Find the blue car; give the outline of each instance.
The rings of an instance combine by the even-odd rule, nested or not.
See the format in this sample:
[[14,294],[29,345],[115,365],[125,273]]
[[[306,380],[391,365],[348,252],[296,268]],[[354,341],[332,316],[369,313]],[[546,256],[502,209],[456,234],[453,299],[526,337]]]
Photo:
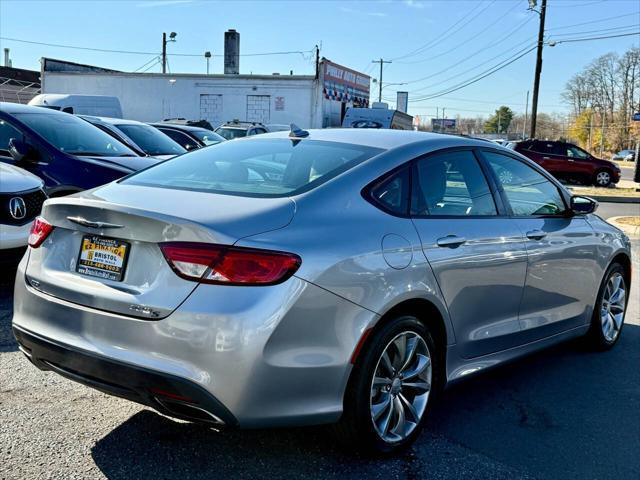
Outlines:
[[70,114],[39,107],[0,102],[0,161],[16,165],[44,179],[46,192],[50,197],[61,196],[96,187],[152,165],[161,160],[151,157],[142,157],[111,136],[81,119]]

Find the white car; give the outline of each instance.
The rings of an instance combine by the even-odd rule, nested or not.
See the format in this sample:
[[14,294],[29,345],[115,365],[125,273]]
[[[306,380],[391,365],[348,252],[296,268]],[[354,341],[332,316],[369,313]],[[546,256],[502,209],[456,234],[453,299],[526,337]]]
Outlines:
[[43,202],[48,198],[43,188],[44,184],[40,178],[18,167],[0,161],[0,262],[13,261],[17,264],[26,248],[32,221],[40,212]]

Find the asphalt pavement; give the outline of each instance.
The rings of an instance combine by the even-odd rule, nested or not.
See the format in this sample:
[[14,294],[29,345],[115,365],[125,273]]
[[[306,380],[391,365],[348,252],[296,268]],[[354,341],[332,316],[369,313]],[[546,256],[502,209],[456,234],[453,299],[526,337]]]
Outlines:
[[[576,341],[559,345],[456,385],[444,392],[430,414],[426,430],[410,450],[395,458],[370,459],[341,452],[327,427],[272,430],[218,432],[199,426],[169,419],[141,406],[109,396],[33,367],[19,352],[10,332],[12,293],[10,274],[4,272],[0,281],[0,479],[80,478],[139,479],[229,479],[233,478],[450,479],[640,479],[640,367],[640,316],[639,304],[640,240],[634,240],[634,290],[621,339],[612,351],[593,353]],[[598,213],[605,218],[620,215],[637,205],[601,204]]]

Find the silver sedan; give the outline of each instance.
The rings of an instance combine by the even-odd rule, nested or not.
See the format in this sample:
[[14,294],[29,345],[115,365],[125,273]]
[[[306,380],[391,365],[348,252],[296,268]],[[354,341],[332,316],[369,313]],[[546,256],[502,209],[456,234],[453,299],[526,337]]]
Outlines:
[[376,452],[393,452],[413,442],[427,418],[434,393],[449,384],[512,359],[581,335],[598,350],[615,345],[622,331],[631,275],[629,238],[594,214],[595,201],[571,195],[545,171],[516,152],[478,140],[408,131],[295,129],[217,145],[181,156],[92,191],[47,201],[31,232],[29,250],[20,265],[16,281],[13,329],[22,351],[36,365],[108,393],[145,404],[174,417],[228,427],[258,427],[337,423],[337,431],[349,447]]

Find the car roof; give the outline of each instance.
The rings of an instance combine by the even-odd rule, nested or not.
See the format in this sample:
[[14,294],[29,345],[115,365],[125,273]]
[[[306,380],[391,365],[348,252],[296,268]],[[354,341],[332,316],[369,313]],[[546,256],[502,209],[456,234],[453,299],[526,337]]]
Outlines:
[[48,108],[41,106],[34,106],[14,103],[6,102],[0,102],[0,111],[11,114],[22,113],[43,113],[55,115],[69,115],[69,113],[59,111],[54,109]]
[[136,125],[147,125],[141,122],[134,120],[106,117],[101,117],[89,115],[76,115],[86,120],[91,122],[96,121],[112,125],[122,125],[127,124]]
[[[423,143],[436,144],[438,148],[444,148],[458,146],[469,146],[488,147],[488,142],[472,138],[453,135],[406,130],[384,129],[329,128],[331,129],[308,129],[309,136],[304,139],[353,144],[389,150],[411,144]],[[288,131],[268,133],[239,140],[240,141],[255,141],[260,139],[277,138],[285,138],[290,139]]]
[[167,122],[156,122],[149,124],[155,127],[167,127],[174,128],[178,130],[191,131],[201,131],[210,132],[212,131],[203,127]]

